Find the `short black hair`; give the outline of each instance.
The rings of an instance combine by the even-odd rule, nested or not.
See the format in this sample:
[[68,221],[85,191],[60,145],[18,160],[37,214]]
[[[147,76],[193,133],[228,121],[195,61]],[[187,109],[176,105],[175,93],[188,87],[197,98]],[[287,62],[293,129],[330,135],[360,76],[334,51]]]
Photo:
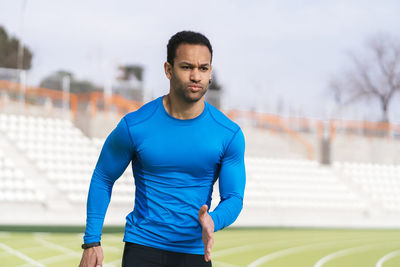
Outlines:
[[212,62],[212,58],[213,52],[211,44],[207,37],[200,33],[191,31],[181,31],[172,36],[169,41],[167,45],[167,62],[168,62],[173,66],[175,55],[176,57],[176,51],[179,45],[182,44],[198,44],[206,46],[209,50],[211,54],[211,60]]

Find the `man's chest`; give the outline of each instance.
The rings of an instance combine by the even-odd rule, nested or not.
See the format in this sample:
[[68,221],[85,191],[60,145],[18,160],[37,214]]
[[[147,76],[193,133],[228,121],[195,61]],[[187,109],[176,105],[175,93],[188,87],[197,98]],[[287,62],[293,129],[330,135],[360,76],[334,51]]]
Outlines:
[[184,172],[196,176],[212,175],[217,169],[223,155],[224,149],[224,143],[222,138],[206,129],[193,127],[180,127],[182,128],[162,129],[159,131],[144,133],[137,137],[136,153],[135,157],[140,163],[143,170],[147,170],[155,173],[168,171],[173,172]]

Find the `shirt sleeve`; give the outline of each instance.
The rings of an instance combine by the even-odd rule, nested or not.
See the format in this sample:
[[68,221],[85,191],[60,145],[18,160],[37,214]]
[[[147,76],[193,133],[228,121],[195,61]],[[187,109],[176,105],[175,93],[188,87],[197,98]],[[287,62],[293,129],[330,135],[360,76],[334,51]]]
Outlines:
[[86,228],[84,238],[84,243],[100,242],[101,237],[101,233],[106,212],[110,201],[112,189],[115,181],[122,175],[133,158],[134,152],[133,145],[125,118],[123,118],[107,138],[103,146],[92,176],[90,184],[87,202],[87,209]]
[[243,133],[240,128],[239,128],[228,146],[221,162],[221,165],[219,177],[219,188],[221,201],[215,209],[210,213],[215,225],[214,231],[217,231],[232,224],[235,221],[242,209],[246,177],[244,160],[245,142]]

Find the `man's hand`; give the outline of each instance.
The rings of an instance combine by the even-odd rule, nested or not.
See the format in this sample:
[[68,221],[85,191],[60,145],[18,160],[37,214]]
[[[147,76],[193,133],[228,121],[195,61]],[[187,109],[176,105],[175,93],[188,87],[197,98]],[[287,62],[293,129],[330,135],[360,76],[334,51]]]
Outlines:
[[82,258],[79,267],[102,267],[103,257],[103,253],[102,248],[101,246],[98,246],[94,247],[88,248],[83,251]]
[[208,213],[207,211],[208,209],[208,205],[204,205],[200,208],[199,213],[199,221],[202,227],[202,237],[204,245],[205,253],[204,255],[205,259],[206,263],[207,262],[211,260],[211,249],[214,242],[214,223],[211,217]]

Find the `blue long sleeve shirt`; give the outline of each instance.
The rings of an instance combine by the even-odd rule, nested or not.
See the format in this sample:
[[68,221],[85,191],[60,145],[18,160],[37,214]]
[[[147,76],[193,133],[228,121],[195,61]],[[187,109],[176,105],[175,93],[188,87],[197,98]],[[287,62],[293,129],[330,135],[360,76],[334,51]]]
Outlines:
[[220,203],[210,214],[215,224],[215,232],[235,222],[242,208],[245,185],[244,149],[245,149],[244,137],[240,127],[215,108],[206,102],[203,112],[197,118],[185,120],[176,119],[167,113],[162,102],[162,96],[142,106],[139,110],[126,114],[105,141],[91,179],[87,203],[87,217],[84,243],[100,242],[105,214],[111,198],[113,184],[120,177],[131,161],[135,182],[135,203],[133,211],[126,216],[124,241],[130,242],[170,251],[197,254],[203,254],[202,231],[198,219],[198,212],[201,206],[207,204],[210,208],[213,185],[218,179],[220,195]]

